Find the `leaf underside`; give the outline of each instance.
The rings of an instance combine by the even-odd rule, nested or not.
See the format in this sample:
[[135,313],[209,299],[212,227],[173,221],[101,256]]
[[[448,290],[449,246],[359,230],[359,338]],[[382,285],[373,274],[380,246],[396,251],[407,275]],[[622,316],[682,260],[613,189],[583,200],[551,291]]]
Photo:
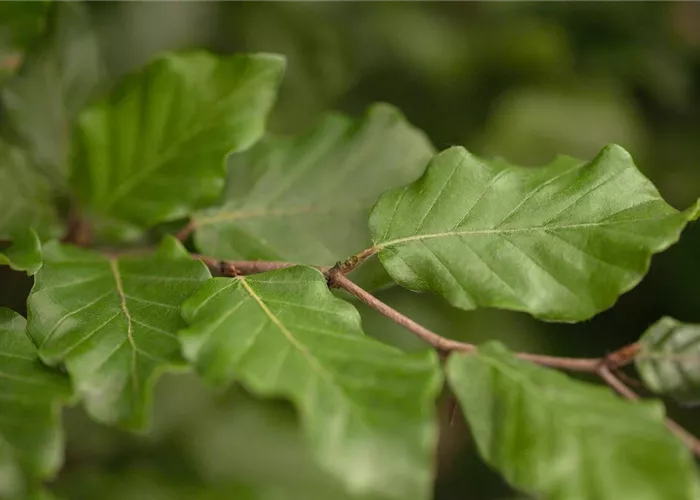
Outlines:
[[225,159],[229,153],[246,149],[259,139],[284,69],[284,59],[278,56],[263,54],[220,57],[204,52],[165,54],[128,78],[105,99],[81,113],[73,145],[71,180],[83,203],[95,212],[144,226],[187,216],[193,210],[213,202],[220,196],[226,174]]
[[212,279],[205,283],[183,306],[183,316],[191,327],[181,332],[184,353],[206,380],[221,385],[236,379],[258,395],[287,397],[294,402],[300,414],[303,428],[317,462],[346,485],[349,491],[360,494],[382,494],[388,498],[427,499],[432,486],[432,455],[437,435],[433,404],[441,385],[437,359],[433,351],[410,355],[364,336],[357,311],[351,305],[331,295],[322,273],[308,267],[300,266],[247,277]]
[[[355,122],[339,115],[329,115],[307,134],[293,138],[268,138],[246,153],[231,157],[229,164],[229,179],[222,206],[201,212],[194,217],[196,246],[201,252],[218,258],[280,260],[312,265],[330,265],[372,245],[365,221],[377,197],[387,189],[413,181],[420,176],[433,153],[433,149],[425,135],[410,125],[396,109],[383,103],[371,107],[364,118]],[[376,266],[373,273],[381,272],[381,266]]]
[[166,239],[155,254],[144,257],[109,258],[93,252],[49,243],[45,248],[45,260],[28,301],[30,335],[38,345],[41,358],[49,364],[65,363],[77,391],[85,400],[88,411],[98,420],[109,423],[118,423],[126,427],[143,428],[147,422],[151,387],[158,373],[165,369],[184,365],[176,332],[183,326],[178,307],[210,274],[200,261],[193,261],[175,239]]
[[619,295],[633,288],[647,272],[652,254],[662,251],[678,240],[680,233],[693,213],[677,211],[663,200],[654,186],[637,170],[628,153],[618,146],[608,146],[589,163],[562,156],[545,168],[518,168],[501,161],[484,162],[458,147],[448,149],[435,157],[422,178],[413,184],[387,192],[379,199],[370,216],[370,229],[382,263],[396,281],[410,289],[432,291],[445,297],[455,306],[466,309],[487,306],[524,311],[544,319],[560,321],[582,321],[613,305]]
[[700,493],[700,484],[692,457],[683,444],[664,427],[663,406],[655,402],[634,403],[621,400],[606,389],[574,380],[561,373],[516,359],[502,345],[493,343],[482,347],[473,355],[452,355],[447,366],[447,377],[474,435],[480,455],[514,486],[540,498],[551,500],[624,500],[696,499]]
[[640,339],[641,351],[635,359],[636,366],[646,385],[655,392],[660,394],[669,395],[682,404],[695,405],[700,403],[700,325],[683,323],[669,317],[665,317],[650,327]]
[[0,483],[0,498],[14,498],[20,495],[26,486],[23,474],[30,483],[54,473],[60,465],[62,458],[63,437],[60,429],[58,405],[70,397],[70,386],[67,378],[41,364],[34,346],[26,334],[26,320],[10,309],[0,308],[0,359],[2,363],[0,371],[0,469],[3,473]]

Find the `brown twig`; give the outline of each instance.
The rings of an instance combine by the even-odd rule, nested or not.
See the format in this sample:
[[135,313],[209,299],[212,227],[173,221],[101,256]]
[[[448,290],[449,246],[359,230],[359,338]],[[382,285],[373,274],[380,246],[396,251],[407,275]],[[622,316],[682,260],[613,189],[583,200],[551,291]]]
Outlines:
[[189,220],[188,223],[174,236],[181,242],[185,242],[187,239],[196,228],[194,220]]
[[433,332],[412,320],[375,297],[348,279],[339,268],[335,267],[328,271],[329,286],[342,289],[348,292],[367,305],[381,313],[396,323],[402,326],[435,348],[443,352],[457,351],[462,352],[471,352],[475,350],[475,345],[460,342],[445,338]]
[[[381,301],[346,277],[345,273],[351,271],[365,259],[373,254],[373,250],[369,249],[331,268],[317,267],[327,278],[329,287],[343,289],[367,305],[403,327],[436,349],[444,356],[453,351],[468,353],[476,351],[477,347],[472,344],[457,341],[443,337],[421,325]],[[635,401],[641,398],[612,372],[633,361],[640,351],[640,344],[635,343],[623,347],[601,358],[570,358],[527,353],[514,353],[517,358],[551,368],[580,372],[595,373],[612,388],[627,399]],[[233,276],[258,273],[290,267],[296,265],[288,262],[268,261],[224,261],[200,255],[192,254],[193,258],[199,259],[213,270],[224,275]],[[683,441],[694,454],[700,457],[700,441],[674,421],[667,418],[665,422],[667,428]]]
[[[622,396],[631,401],[637,401],[641,398],[611,371],[610,367],[606,364],[602,362],[597,372],[601,379]],[[691,434],[673,420],[666,418],[665,423],[666,427],[680,439],[684,442],[684,443],[696,456],[700,457],[700,440]]]
[[[227,275],[245,275],[261,273],[295,266],[296,264],[288,262],[255,260],[257,261],[233,261],[216,259],[202,255],[196,254],[191,254],[192,258],[202,261],[208,267],[216,273]],[[324,272],[329,268],[317,268]]]

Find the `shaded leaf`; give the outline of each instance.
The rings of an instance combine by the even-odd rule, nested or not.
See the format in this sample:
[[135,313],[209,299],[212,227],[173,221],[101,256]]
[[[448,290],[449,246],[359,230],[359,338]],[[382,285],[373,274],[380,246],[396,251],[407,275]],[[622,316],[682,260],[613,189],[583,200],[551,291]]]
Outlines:
[[567,157],[560,157],[547,167],[535,169],[516,167],[499,160],[490,162],[481,161],[457,146],[435,156],[424,176],[414,184],[387,192],[379,199],[370,216],[370,229],[382,263],[396,281],[410,289],[435,291],[456,306],[465,309],[487,306],[524,311],[545,319],[563,321],[581,321],[613,305],[618,296],[634,287],[647,272],[652,254],[662,251],[675,242],[696,208],[680,213],[665,202],[656,189],[636,168],[628,153],[618,146],[605,147],[596,158],[586,163]]
[[84,204],[98,212],[145,226],[186,216],[192,211],[216,200],[224,185],[226,156],[231,152],[244,150],[258,140],[263,132],[266,116],[273,102],[284,68],[284,59],[279,56],[263,54],[219,57],[202,51],[183,54],[164,54],[139,71],[129,76],[106,99],[81,112],[74,142],[72,165],[72,182]]
[[448,361],[447,376],[473,433],[480,455],[515,487],[547,500],[623,500],[696,499],[700,493],[700,484],[691,454],[679,440],[664,427],[664,407],[656,402],[635,403],[624,401],[607,389],[574,380],[561,373],[517,359],[499,343],[483,346],[473,355],[453,355]]
[[11,132],[29,151],[33,161],[52,181],[65,187],[70,128],[78,113],[88,101],[104,74],[97,40],[91,28],[90,20],[85,5],[78,2],[54,2],[47,32],[36,49],[28,54],[17,76],[8,83],[2,92],[3,111]]
[[30,2],[0,2],[0,57],[11,50],[25,49],[40,36],[45,26],[46,16],[49,6],[49,2],[43,1],[34,1]]
[[26,156],[21,150],[5,143],[0,140],[0,238],[11,239],[17,231],[25,231],[28,226],[34,228],[39,235],[45,237],[57,236],[59,230],[57,215],[53,206],[53,199],[48,181],[32,168]]
[[63,438],[59,424],[59,405],[70,397],[70,386],[67,378],[41,364],[34,346],[26,334],[26,319],[9,309],[0,308],[0,473],[0,498],[20,497],[25,494],[25,488],[43,478],[52,475],[61,464],[63,451]]
[[636,366],[646,385],[656,393],[669,395],[681,403],[690,404],[700,403],[700,325],[683,323],[669,317],[664,317],[648,329],[640,339],[641,351],[635,359]]
[[432,455],[437,436],[433,404],[441,385],[436,354],[431,352],[409,355],[364,336],[357,311],[351,305],[331,295],[322,273],[307,267],[295,267],[248,277],[211,279],[183,304],[183,316],[191,327],[181,332],[184,353],[206,379],[215,384],[223,384],[238,379],[253,392],[265,396],[286,396],[298,407],[303,428],[317,462],[356,494],[379,493],[391,498],[428,499],[432,481]]
[[9,265],[12,269],[20,271],[26,271],[30,276],[36,273],[40,268],[42,264],[42,248],[40,239],[34,230],[30,228],[17,231],[12,239],[12,244],[7,248],[0,252],[0,265],[4,264]]
[[283,260],[313,265],[331,265],[371,245],[365,221],[377,197],[386,189],[413,181],[420,176],[434,150],[423,133],[412,127],[395,108],[381,104],[371,107],[363,120],[355,123],[340,115],[329,115],[307,134],[294,138],[274,138],[265,140],[245,154],[232,157],[229,169],[229,180],[223,206],[201,212],[194,217],[196,246],[205,254],[228,259],[250,259]]
[[85,399],[88,412],[98,420],[110,423],[116,422],[129,427],[143,427],[147,421],[151,388],[158,374],[165,369],[183,365],[176,333],[183,325],[178,306],[210,275],[202,262],[192,260],[175,239],[166,239],[156,253],[145,257],[109,258],[96,253],[68,246],[49,244],[44,249],[45,260],[28,301],[30,335],[38,345],[41,358],[49,364],[65,363],[78,393]]

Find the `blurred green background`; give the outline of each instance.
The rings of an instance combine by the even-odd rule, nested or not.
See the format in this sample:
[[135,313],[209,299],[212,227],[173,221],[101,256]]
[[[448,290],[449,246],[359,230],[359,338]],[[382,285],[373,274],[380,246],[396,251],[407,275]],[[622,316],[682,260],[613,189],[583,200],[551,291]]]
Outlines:
[[[524,3],[452,3],[431,2],[409,3],[233,3],[202,2],[100,3],[89,4],[111,81],[149,60],[157,51],[205,47],[217,52],[264,51],[286,54],[289,68],[269,127],[274,134],[304,132],[325,110],[338,110],[357,116],[372,102],[383,101],[397,105],[415,125],[425,130],[439,150],[458,143],[483,156],[500,156],[525,165],[544,164],[560,153],[590,159],[603,145],[614,142],[626,147],[672,205],[683,209],[700,196],[700,3]],[[68,449],[65,469],[53,485],[56,492],[69,499],[345,499],[334,483],[313,465],[299,437],[293,411],[282,402],[258,401],[236,388],[225,394],[212,393],[187,374],[166,376],[158,386],[153,427],[147,435],[135,436],[93,424],[79,408],[66,411]],[[577,356],[597,356],[637,339],[647,326],[663,315],[700,323],[700,251],[700,223],[687,229],[680,244],[654,259],[650,274],[638,288],[623,296],[613,309],[588,322],[575,325],[540,323],[525,315],[500,311],[459,312],[433,297],[393,289],[380,293],[383,300],[443,335],[472,342],[498,338],[514,349]],[[442,438],[437,460],[436,499],[515,499],[520,497],[478,461],[460,416],[451,419],[449,395],[441,403]],[[423,348],[409,334],[370,311],[361,308],[367,333],[410,350]],[[28,284],[15,274],[2,279],[15,291],[2,301],[20,309]],[[697,434],[700,430],[700,411],[670,407],[671,413]]]

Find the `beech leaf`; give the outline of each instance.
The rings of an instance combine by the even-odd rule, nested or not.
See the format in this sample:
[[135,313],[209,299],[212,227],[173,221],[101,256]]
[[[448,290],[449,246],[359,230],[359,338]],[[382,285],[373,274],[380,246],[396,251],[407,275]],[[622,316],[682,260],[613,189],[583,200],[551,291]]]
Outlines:
[[12,269],[20,271],[26,271],[30,276],[36,273],[42,265],[42,248],[40,239],[34,230],[30,228],[26,228],[23,230],[18,230],[12,238],[12,244],[8,247],[0,252],[0,265],[4,264],[9,265]]
[[696,215],[697,206],[681,213],[666,203],[651,182],[638,171],[628,153],[617,145],[605,147],[590,163],[561,156],[546,168],[518,168],[499,160],[487,162],[476,158],[460,147],[451,148],[437,155],[422,178],[411,185],[391,190],[381,196],[370,215],[370,229],[380,259],[391,276],[408,289],[437,292],[459,308],[468,309],[484,306],[525,311],[543,319],[561,321],[579,321],[587,319],[612,306],[620,295],[637,285],[648,270],[652,254],[662,251],[677,241],[688,220]]
[[428,499],[432,486],[432,456],[437,436],[434,401],[441,387],[441,376],[435,352],[408,354],[363,335],[358,311],[350,304],[334,297],[328,289],[324,276],[314,268],[299,266],[247,277],[210,279],[183,306],[183,315],[190,327],[181,332],[184,353],[206,380],[218,385],[238,380],[255,394],[268,397],[283,396],[292,400],[299,411],[303,429],[317,462],[344,484],[354,494],[383,494],[386,498],[407,499]]
[[34,228],[39,235],[45,237],[57,236],[59,232],[58,220],[57,215],[53,207],[53,200],[49,183],[43,176],[33,169],[25,154],[18,148],[5,143],[0,140],[0,239],[11,239],[19,231],[25,231],[28,226]]
[[218,57],[205,52],[193,52],[182,54],[166,53],[128,77],[105,99],[91,106],[80,114],[72,152],[72,182],[83,203],[95,212],[145,226],[186,216],[193,210],[214,202],[220,196],[226,174],[225,159],[229,153],[246,149],[259,139],[284,69],[284,59],[280,56],[264,54]]
[[669,317],[664,317],[648,329],[640,339],[641,349],[635,360],[637,368],[646,385],[655,392],[660,394],[669,395],[682,404],[700,404],[700,325],[683,323]]
[[480,455],[514,486],[536,497],[551,500],[625,500],[696,499],[700,493],[700,485],[692,456],[684,444],[664,426],[664,406],[657,402],[626,402],[605,388],[574,380],[559,372],[517,359],[499,343],[493,343],[479,348],[473,355],[452,355],[447,364],[447,377],[470,426]]
[[0,469],[0,498],[22,497],[27,486],[55,473],[62,461],[63,436],[59,424],[59,405],[69,399],[71,393],[68,378],[42,364],[37,355],[36,349],[26,333],[26,319],[9,309],[0,308]]
[[72,124],[78,113],[92,96],[94,90],[102,82],[103,70],[99,48],[85,4],[78,2],[54,2],[51,7],[46,34],[36,48],[27,55],[16,77],[9,81],[2,93],[4,118],[19,141],[26,147],[34,164],[56,184],[65,188],[70,131]]
[[331,265],[371,245],[365,221],[377,197],[387,189],[413,181],[421,175],[433,153],[433,148],[424,134],[409,124],[397,109],[385,104],[371,106],[363,120],[353,121],[336,114],[327,115],[312,131],[300,136],[289,138],[270,138],[262,141],[247,153],[233,156],[229,168],[229,181],[222,206],[199,212],[193,219],[196,228],[195,243],[201,252],[218,258],[280,260],[312,265]]
[[41,358],[49,364],[65,363],[77,391],[85,400],[88,411],[98,420],[134,428],[143,428],[147,422],[151,388],[158,374],[167,368],[184,366],[176,333],[184,325],[179,313],[179,306],[210,274],[201,262],[192,260],[184,248],[173,238],[167,238],[153,255],[142,257],[109,258],[91,251],[50,243],[45,246],[43,267],[36,276],[35,284],[28,301],[30,335],[38,345]]

